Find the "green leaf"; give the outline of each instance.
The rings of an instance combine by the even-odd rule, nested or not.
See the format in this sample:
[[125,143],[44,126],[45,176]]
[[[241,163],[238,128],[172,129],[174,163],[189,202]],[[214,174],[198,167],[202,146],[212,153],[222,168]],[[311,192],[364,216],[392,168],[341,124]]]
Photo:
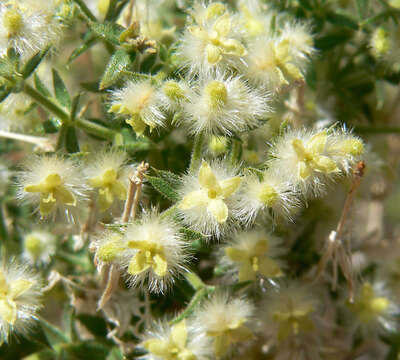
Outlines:
[[124,7],[130,0],[110,0],[109,7],[106,14],[105,19],[106,23],[108,21],[112,22],[117,20],[120,14]]
[[107,346],[94,340],[87,340],[84,341],[64,346],[63,348],[68,355],[67,359],[74,359],[95,360],[106,360],[107,357],[111,349]]
[[74,97],[72,101],[71,112],[70,117],[72,122],[76,117],[77,113],[79,109],[79,103],[81,95],[81,93],[80,93]]
[[115,347],[116,348],[113,348],[107,357],[107,360],[124,360],[124,358],[123,354],[119,348]]
[[71,108],[71,99],[67,89],[63,81],[56,70],[54,68],[53,70],[53,81],[54,91],[56,98],[61,105],[67,108]]
[[385,100],[385,82],[381,80],[377,80],[375,83],[376,95],[377,100],[376,107],[377,110],[381,110],[383,108]]
[[94,34],[100,38],[107,41],[112,44],[115,45],[119,45],[119,38],[124,29],[122,26],[114,23],[103,23],[91,22],[89,25]]
[[182,182],[181,178],[177,175],[169,171],[164,170],[160,170],[153,168],[153,169],[158,176],[162,178],[168,182],[172,185],[176,187],[180,186],[182,183]]
[[39,77],[35,72],[34,77],[34,81],[35,87],[43,96],[47,97],[51,97],[51,93],[50,92],[43,82],[42,82]]
[[157,54],[150,54],[142,61],[140,69],[141,69],[141,72],[145,73],[149,73],[151,69],[155,64],[157,59]]
[[89,32],[85,34],[84,39],[83,37],[84,42],[73,51],[67,61],[67,64],[69,64],[73,61],[78,57],[88,50],[95,44],[97,43],[99,39],[93,33]]
[[104,92],[98,88],[100,87],[98,80],[94,82],[84,82],[80,83],[80,85],[84,90],[95,93],[99,93]]
[[49,50],[49,47],[44,50],[39,52],[31,58],[28,61],[25,65],[21,73],[24,79],[27,79],[35,70],[47,54]]
[[80,314],[75,317],[85,326],[85,327],[90,333],[96,337],[106,337],[108,332],[107,327],[107,325],[104,319],[100,317],[88,314]]
[[128,54],[123,50],[119,48],[112,56],[107,66],[99,86],[100,90],[102,90],[114,84],[118,80],[120,79],[121,75],[121,71],[126,70],[129,66],[131,62]]
[[342,44],[348,41],[352,36],[349,32],[338,32],[336,33],[330,34],[317,38],[315,42],[315,47],[320,50],[325,51],[330,50],[338,45]]
[[43,319],[39,320],[42,329],[46,335],[48,341],[51,346],[54,347],[54,345],[61,343],[68,343],[70,340],[60,329]]
[[201,241],[206,241],[206,236],[199,232],[186,228],[181,228],[179,231],[180,233],[184,235],[186,241],[190,242]]
[[68,126],[66,133],[65,142],[65,146],[68,153],[76,153],[80,151],[79,144],[77,136],[75,127],[73,126]]
[[359,18],[360,18],[361,21],[365,16],[368,10],[368,0],[356,0],[356,6]]
[[146,176],[146,178],[156,190],[162,194],[163,196],[172,201],[175,202],[179,200],[179,196],[176,190],[176,186],[173,184],[162,178],[158,177]]
[[356,20],[349,16],[348,15],[331,13],[327,17],[327,21],[335,25],[344,26],[342,27],[347,27],[354,30],[358,30],[358,24]]
[[6,88],[2,89],[0,89],[0,103],[8,97],[11,92],[12,91]]

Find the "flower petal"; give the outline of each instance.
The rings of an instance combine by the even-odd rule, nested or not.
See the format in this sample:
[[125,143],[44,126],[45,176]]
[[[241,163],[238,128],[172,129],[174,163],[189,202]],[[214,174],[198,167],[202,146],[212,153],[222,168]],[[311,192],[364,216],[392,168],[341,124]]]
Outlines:
[[250,329],[245,326],[241,326],[233,330],[231,330],[230,335],[232,342],[239,342],[248,340],[254,337],[254,336]]
[[168,342],[162,340],[156,339],[149,339],[143,343],[143,347],[151,353],[155,355],[163,358],[167,358],[169,354],[169,346]]
[[154,263],[153,268],[153,269],[157,276],[162,277],[166,275],[167,271],[167,267],[168,265],[166,260],[165,257],[160,255],[161,254],[156,254],[153,258]]
[[207,162],[203,160],[200,168],[198,177],[200,185],[204,188],[209,190],[212,189],[216,190],[220,187],[218,182],[208,163]]
[[225,249],[225,253],[228,258],[235,262],[241,262],[245,260],[247,255],[243,250],[232,247],[228,247]]
[[208,199],[204,193],[203,191],[199,190],[200,191],[196,191],[188,193],[182,200],[179,204],[179,208],[183,210],[191,209],[198,206],[203,206],[207,205],[208,201]]
[[239,270],[239,282],[252,281],[254,281],[256,278],[256,273],[253,268],[249,260],[241,264]]
[[223,197],[226,198],[228,197],[237,191],[241,183],[242,179],[239,177],[232,177],[234,178],[227,179],[220,182],[220,183],[222,194]]
[[139,251],[132,259],[129,264],[127,272],[132,275],[136,275],[141,273],[147,270],[150,266],[148,263],[147,265],[145,253],[144,251]]
[[10,284],[9,295],[12,299],[15,299],[22,294],[30,289],[33,284],[32,282],[24,279],[18,279],[14,281],[13,280]]
[[15,302],[9,301],[5,299],[0,299],[0,316],[8,323],[12,325],[14,324],[17,318],[17,308]]
[[207,208],[208,211],[214,216],[218,223],[225,223],[228,217],[228,208],[224,201],[220,199],[214,199],[216,200],[211,200]]
[[321,172],[326,173],[330,173],[338,171],[336,164],[333,160],[326,156],[315,156],[313,160],[313,164],[315,169]]
[[264,276],[267,277],[279,277],[283,275],[282,271],[277,262],[269,258],[264,256],[259,258],[258,267],[258,272]]
[[307,143],[307,147],[314,155],[320,154],[325,150],[325,146],[327,141],[327,135],[326,131],[321,131],[313,136]]
[[171,337],[174,343],[177,344],[180,349],[184,349],[186,345],[187,339],[187,330],[185,320],[182,320],[182,321],[172,327],[171,333]]

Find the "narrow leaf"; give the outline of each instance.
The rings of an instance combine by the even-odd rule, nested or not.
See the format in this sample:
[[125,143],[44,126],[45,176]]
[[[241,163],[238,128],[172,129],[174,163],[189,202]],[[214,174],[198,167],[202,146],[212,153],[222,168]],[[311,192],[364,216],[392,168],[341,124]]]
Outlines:
[[123,50],[119,48],[112,56],[107,66],[104,74],[102,79],[100,83],[100,91],[114,84],[121,76],[121,71],[127,69],[130,64],[130,58],[128,54]]
[[25,65],[21,73],[24,79],[28,78],[38,66],[47,54],[49,49],[50,48],[46,48],[45,50],[39,52],[31,58],[28,61]]
[[109,42],[115,45],[119,45],[119,38],[124,29],[123,27],[117,24],[113,23],[103,23],[91,22],[89,25],[94,34],[100,38]]
[[71,99],[69,95],[68,91],[63,81],[56,70],[54,68],[53,71],[53,83],[55,95],[59,103],[63,106],[67,108],[71,108]]
[[165,197],[170,200],[175,202],[179,200],[179,196],[174,185],[170,183],[164,179],[159,177],[146,176],[146,179],[150,182],[153,187]]
[[65,146],[68,153],[76,153],[80,151],[79,144],[77,136],[75,127],[71,126],[70,125],[67,129],[66,133],[65,142]]
[[72,101],[71,111],[71,115],[70,116],[72,122],[76,117],[77,113],[77,112],[79,108],[79,103],[81,95],[81,93],[80,93],[74,97]]
[[73,61],[81,55],[88,50],[95,44],[98,42],[98,37],[97,37],[93,34],[90,32],[86,34],[85,33],[84,41],[81,45],[76,48],[71,54],[68,60],[67,59],[67,64],[71,63]]
[[50,92],[43,82],[40,79],[36,73],[34,75],[34,81],[35,87],[40,93],[46,97],[51,97],[51,93]]

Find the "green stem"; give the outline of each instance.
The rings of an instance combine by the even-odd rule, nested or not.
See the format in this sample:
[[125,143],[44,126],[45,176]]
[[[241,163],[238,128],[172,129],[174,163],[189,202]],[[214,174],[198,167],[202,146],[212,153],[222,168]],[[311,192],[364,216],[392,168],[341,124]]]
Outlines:
[[[70,122],[70,118],[69,114],[51,99],[44,96],[39,92],[28,84],[26,82],[24,85],[24,92],[28,95],[40,105],[47,110],[62,120],[63,125],[67,126]],[[111,140],[114,138],[115,132],[103,126],[87,120],[85,119],[75,119],[74,125],[90,134],[97,136],[104,139]],[[62,127],[60,131],[63,131]]]
[[3,202],[0,202],[0,237],[4,242],[8,237],[8,232],[4,215],[3,206]]
[[115,132],[101,125],[85,119],[76,119],[74,123],[77,127],[83,130],[92,135],[94,135],[107,140],[111,140],[115,137]]
[[169,322],[169,325],[173,325],[180,322],[181,321],[193,313],[193,312],[196,307],[200,302],[208,293],[211,290],[208,290],[208,288],[201,287],[203,288],[198,289],[192,298],[188,305],[182,313]]
[[178,207],[178,204],[175,204],[167,209],[161,213],[160,217],[161,219],[165,219],[165,218],[170,216],[172,217],[175,213]]
[[58,134],[57,144],[56,146],[56,150],[60,150],[63,148],[65,141],[65,139],[68,127],[68,124],[64,123],[61,126],[60,130]]
[[230,157],[230,162],[232,166],[236,166],[239,160],[240,160],[241,146],[240,142],[237,140],[233,139],[232,141],[232,145]]
[[194,142],[193,151],[190,164],[190,170],[191,172],[195,172],[200,167],[200,163],[202,154],[202,151],[204,139],[204,135],[205,134],[201,133],[195,138]]
[[400,127],[368,127],[358,126],[354,128],[354,132],[358,134],[400,134]]
[[91,20],[97,22],[97,19],[90,10],[85,3],[81,0],[73,0],[79,7],[84,14]]
[[40,105],[52,113],[60,119],[61,119],[63,123],[69,122],[69,114],[63,109],[58,105],[50,99],[44,96],[39,92],[28,84],[26,82],[24,85],[24,92],[34,100]]

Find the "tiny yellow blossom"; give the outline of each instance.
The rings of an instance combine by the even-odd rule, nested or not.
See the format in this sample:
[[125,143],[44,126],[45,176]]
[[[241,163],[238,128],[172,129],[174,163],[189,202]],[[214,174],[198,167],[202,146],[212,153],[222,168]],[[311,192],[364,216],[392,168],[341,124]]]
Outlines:
[[297,156],[299,162],[298,165],[298,177],[305,181],[314,171],[321,172],[327,174],[339,171],[334,161],[328,157],[321,154],[325,151],[327,136],[326,130],[315,134],[305,145],[302,140],[296,138],[292,140],[292,146]]
[[105,240],[103,244],[99,245],[96,252],[96,256],[100,261],[107,262],[112,262],[120,255],[122,251],[126,250],[126,248],[121,240],[122,240],[122,236],[118,234],[113,234],[110,236],[105,236]]
[[225,249],[225,253],[228,258],[234,262],[239,264],[239,282],[248,281],[256,280],[256,275],[260,274],[266,277],[278,277],[283,275],[283,274],[277,262],[268,256],[269,244],[268,239],[260,239],[249,246],[241,247],[239,242],[236,247],[228,247]]
[[166,275],[168,266],[165,254],[165,248],[160,244],[154,243],[150,241],[128,241],[128,248],[139,250],[135,256],[131,260],[128,267],[128,273],[132,275],[136,275],[141,273],[151,268],[157,276],[162,277]]
[[216,331],[210,330],[206,332],[207,335],[214,338],[214,352],[217,359],[221,358],[228,352],[231,345],[240,342],[248,340],[253,338],[253,334],[249,328],[243,324],[248,320],[244,319],[239,320],[226,325],[224,329],[218,330]]
[[55,174],[49,174],[41,183],[28,185],[24,187],[24,191],[31,193],[40,193],[40,213],[43,215],[47,215],[51,213],[54,209],[57,203],[61,203],[65,205],[76,206],[76,200],[73,194],[65,187],[62,179],[59,174],[53,173]]
[[358,316],[361,322],[365,323],[369,323],[375,320],[380,316],[384,314],[388,309],[390,304],[389,299],[385,297],[377,295],[374,289],[370,283],[366,282],[362,286],[360,293],[356,298],[353,303],[348,304],[351,310],[355,312]]
[[210,65],[216,65],[221,61],[224,55],[231,55],[241,57],[247,54],[245,47],[238,40],[229,37],[232,26],[231,16],[227,13],[225,13],[216,20],[212,27],[211,31],[206,30],[200,26],[193,26],[189,28],[189,32],[196,38],[201,39],[205,44],[205,53],[207,61]]
[[273,313],[273,320],[279,323],[278,340],[283,341],[291,335],[297,335],[301,332],[304,333],[312,331],[314,328],[314,324],[310,316],[314,311],[313,307],[311,305],[307,305],[300,307],[296,304],[292,304],[281,311],[277,311]]
[[1,270],[0,273],[0,314],[1,318],[9,324],[13,326],[17,319],[18,307],[16,302],[19,297],[26,292],[32,287],[33,283],[30,281],[23,279],[17,279],[13,281],[7,282],[5,275]]
[[218,223],[225,223],[228,217],[228,208],[224,200],[229,197],[237,191],[241,182],[241,177],[233,177],[219,182],[207,162],[203,160],[202,164],[199,171],[198,180],[201,187],[201,190],[191,192],[184,197],[179,206],[181,210],[191,209],[198,206],[205,206],[210,213],[214,216]]
[[163,359],[168,360],[196,360],[197,358],[192,351],[187,348],[187,341],[188,333],[185,321],[185,319],[172,327],[169,337],[166,339],[151,338],[143,343],[143,347],[151,353]]
[[114,201],[114,196],[123,201],[126,197],[126,189],[122,182],[118,178],[118,172],[114,169],[107,169],[102,175],[89,179],[89,184],[95,188],[99,188],[99,200],[100,210],[103,211],[107,210],[112,205]]

